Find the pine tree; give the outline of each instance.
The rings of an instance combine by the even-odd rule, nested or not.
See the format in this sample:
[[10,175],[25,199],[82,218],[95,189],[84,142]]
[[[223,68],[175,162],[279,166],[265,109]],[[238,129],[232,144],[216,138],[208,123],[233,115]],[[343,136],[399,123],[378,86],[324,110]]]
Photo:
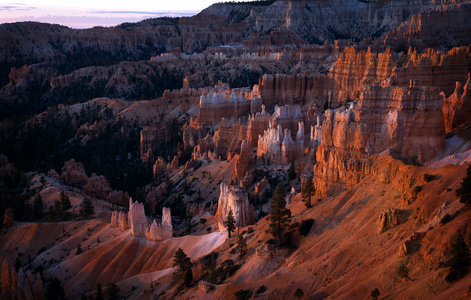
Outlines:
[[237,245],[236,247],[239,252],[241,258],[243,256],[247,253],[248,250],[248,247],[246,241],[246,240],[242,235],[238,235]]
[[450,260],[451,267],[450,272],[445,278],[448,282],[452,282],[456,280],[464,277],[468,272],[470,264],[470,252],[466,243],[461,233],[460,233],[453,242],[452,247],[450,252],[452,256]]
[[409,277],[409,270],[407,266],[404,264],[402,262],[399,268],[397,273],[398,277],[402,278],[406,278],[411,281],[413,281],[414,280]]
[[375,288],[371,293],[370,296],[371,294],[372,299],[376,299],[375,300],[379,298],[380,292],[378,289],[379,288]]
[[119,287],[114,283],[110,282],[107,287],[107,291],[108,297],[109,300],[113,300],[117,299],[117,298],[119,291]]
[[104,299],[101,286],[99,282],[97,285],[97,292],[95,298],[95,300],[104,300]]
[[307,181],[305,186],[302,192],[303,201],[305,202],[305,206],[309,209],[312,205],[311,201],[311,197],[315,195],[316,191],[314,186],[313,185],[313,178],[314,177],[310,176]]
[[94,208],[90,198],[84,198],[80,206],[80,215],[85,218],[88,218],[94,214]]
[[179,248],[177,248],[179,249],[175,252],[173,261],[174,261],[173,267],[177,266],[182,270],[187,270],[191,265],[191,259],[184,253],[183,249]]
[[277,238],[280,242],[282,234],[286,229],[290,221],[291,215],[291,211],[286,208],[286,200],[285,202],[286,195],[283,188],[280,183],[276,188],[273,196],[271,204],[270,221],[270,230],[273,236]]
[[231,232],[235,231],[236,227],[236,224],[232,209],[231,209],[228,214],[228,216],[225,222],[226,227],[228,231],[228,236],[230,239],[231,235]]
[[192,271],[190,266],[185,273],[184,278],[185,283],[186,287],[190,287],[193,280],[193,276]]
[[296,172],[295,165],[293,160],[291,160],[291,162],[290,166],[288,170],[288,176],[290,180],[292,180],[296,178]]
[[40,193],[37,193],[34,199],[33,204],[33,214],[34,218],[41,218],[43,214],[43,207],[44,205]]
[[471,165],[469,165],[467,169],[466,175],[463,179],[461,183],[461,187],[456,190],[456,195],[460,198],[460,202],[469,205],[471,205]]
[[60,196],[60,200],[61,208],[62,212],[64,212],[68,210],[71,206],[71,203],[69,197],[63,192],[65,191],[61,191]]
[[61,281],[59,280],[55,277],[54,277],[49,280],[49,283],[46,291],[46,295],[47,299],[60,300],[65,299],[65,294],[62,284],[61,286]]

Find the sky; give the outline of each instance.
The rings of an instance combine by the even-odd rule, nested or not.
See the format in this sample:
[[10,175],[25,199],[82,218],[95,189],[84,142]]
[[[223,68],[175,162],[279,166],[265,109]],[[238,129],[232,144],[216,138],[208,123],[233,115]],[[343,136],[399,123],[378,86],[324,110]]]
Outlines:
[[196,14],[213,3],[222,2],[222,0],[131,0],[126,1],[108,0],[77,0],[73,1],[65,0],[17,0],[9,1],[0,0],[0,23],[7,23],[25,21],[32,21],[59,24],[74,28],[90,28],[96,26],[114,26],[126,22],[137,22],[144,19],[166,16],[191,16]]

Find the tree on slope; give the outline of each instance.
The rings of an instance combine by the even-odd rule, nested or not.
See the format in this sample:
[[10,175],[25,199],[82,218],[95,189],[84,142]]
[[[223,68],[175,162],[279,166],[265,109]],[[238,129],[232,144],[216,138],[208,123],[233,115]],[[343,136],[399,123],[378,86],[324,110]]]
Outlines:
[[451,266],[449,274],[445,278],[447,282],[452,282],[462,278],[468,273],[470,264],[470,252],[461,232],[456,238],[453,243],[450,252],[452,256],[449,261]]
[[286,229],[289,224],[291,216],[291,211],[286,208],[286,195],[285,191],[279,183],[274,192],[271,204],[270,221],[270,230],[273,236],[280,241],[282,235]]
[[179,248],[177,248],[179,249],[175,252],[173,261],[174,261],[173,267],[178,266],[180,269],[184,271],[188,269],[191,265],[191,259],[184,253],[183,249]]
[[236,222],[233,213],[232,209],[231,209],[228,214],[228,216],[226,220],[225,219],[225,224],[228,231],[228,237],[230,238],[231,236],[231,232],[234,232],[236,228]]
[[94,208],[90,198],[84,198],[80,206],[80,215],[85,218],[87,218],[91,217],[94,213]]
[[464,203],[468,205],[471,205],[471,165],[469,165],[467,169],[466,175],[463,179],[460,185],[460,186],[461,187],[456,190],[456,195],[460,198],[460,202]]
[[314,177],[310,176],[307,181],[305,186],[302,192],[303,201],[305,202],[305,206],[309,209],[312,205],[311,201],[311,197],[315,195],[316,191],[315,187],[313,185],[313,178]]

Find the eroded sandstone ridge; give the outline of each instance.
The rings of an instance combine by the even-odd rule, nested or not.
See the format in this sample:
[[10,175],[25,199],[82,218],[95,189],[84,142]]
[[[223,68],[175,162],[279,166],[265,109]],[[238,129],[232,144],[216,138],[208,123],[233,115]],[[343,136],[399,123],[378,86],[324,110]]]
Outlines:
[[237,186],[220,183],[220,194],[218,202],[218,206],[217,211],[215,217],[218,223],[220,231],[226,231],[225,223],[227,219],[228,213],[232,210],[235,220],[237,227],[245,227],[254,224],[254,217],[253,206],[249,203],[248,199],[248,195],[244,188]]
[[128,217],[126,221],[126,214],[121,211],[112,211],[110,227],[118,228],[122,231],[129,229],[131,229],[131,234],[136,237],[145,237],[149,240],[154,241],[160,241],[168,239],[173,236],[173,228],[171,218],[171,212],[169,208],[164,207],[162,211],[162,221],[154,220],[149,226],[145,212],[143,203],[133,202],[131,197],[129,201],[129,211],[127,215]]

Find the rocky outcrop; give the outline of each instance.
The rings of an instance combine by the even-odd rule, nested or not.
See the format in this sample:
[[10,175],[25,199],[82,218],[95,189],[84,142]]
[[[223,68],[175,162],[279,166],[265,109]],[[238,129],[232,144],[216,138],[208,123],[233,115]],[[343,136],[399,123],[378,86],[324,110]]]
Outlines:
[[167,163],[162,157],[159,157],[155,162],[153,166],[153,172],[154,178],[157,178],[161,176],[166,174],[168,170],[167,167],[168,164]]
[[83,191],[89,196],[101,199],[108,199],[109,196],[112,191],[112,190],[108,181],[104,176],[100,175],[99,176],[94,173],[91,176],[88,180],[87,184],[83,186]]
[[70,184],[78,186],[82,186],[88,183],[88,176],[87,176],[84,168],[82,163],[78,162],[77,162],[72,158],[71,160],[67,161],[61,171],[61,176],[63,180]]
[[13,180],[13,176],[16,174],[16,170],[13,163],[10,163],[7,156],[3,155],[0,155],[0,180],[4,180],[8,178],[11,180]]
[[471,72],[468,76],[468,79],[463,88],[459,82],[456,82],[456,87],[454,93],[450,97],[446,97],[444,92],[441,94],[443,98],[443,104],[442,109],[444,117],[445,128],[447,132],[448,132],[461,125],[467,122],[471,121]]
[[391,76],[395,63],[392,52],[388,49],[383,53],[373,53],[369,47],[367,51],[358,51],[353,47],[347,47],[340,54],[332,69],[330,71],[328,77],[330,93],[328,99],[329,107],[336,107],[341,103],[348,102],[357,99],[364,86],[376,83],[380,84]]
[[146,126],[141,130],[140,135],[140,149],[141,159],[143,163],[147,165],[153,162],[153,150],[158,138],[158,129],[157,125],[149,125],[151,126]]
[[228,213],[232,210],[235,220],[237,227],[243,227],[254,224],[254,211],[253,206],[249,203],[248,199],[248,195],[244,188],[238,186],[228,185],[224,183],[221,183],[220,188],[220,194],[218,202],[218,206],[217,211],[215,217],[218,223],[220,231],[226,230],[224,223],[227,219]]
[[206,294],[209,293],[215,289],[215,285],[211,283],[201,280],[198,284],[198,289],[202,291],[202,292]]
[[250,115],[249,117],[247,129],[247,139],[251,148],[257,146],[258,140],[259,135],[263,135],[264,130],[268,128],[269,123],[272,119],[271,115],[265,111],[265,105],[262,105],[262,111],[258,113]]
[[122,211],[113,211],[111,216],[111,220],[110,225],[112,228],[118,228],[122,231],[129,229],[127,220],[126,219],[126,213]]
[[297,138],[295,143],[291,136],[291,131],[288,129],[283,130],[280,123],[275,129],[270,121],[268,130],[265,130],[263,136],[259,136],[257,150],[257,156],[274,164],[288,164],[291,160],[301,158],[304,154],[304,135],[302,132],[305,130],[302,122],[298,124],[299,128]]
[[172,237],[173,233],[173,228],[171,220],[171,212],[169,208],[164,207],[162,213],[162,221],[160,222],[154,219],[153,223],[146,229],[146,239],[153,241],[160,241],[165,240]]
[[243,140],[240,147],[240,153],[235,156],[236,163],[235,161],[235,173],[237,178],[241,178],[244,176],[251,166],[254,160],[254,158],[251,150],[248,144],[245,140]]
[[230,94],[228,90],[225,91],[219,90],[218,91],[208,95],[202,95],[200,99],[199,108],[198,123],[202,126],[211,126],[219,123],[222,118],[230,119],[233,118],[238,119],[238,118],[251,112],[252,100],[259,103],[259,99],[255,99],[245,98],[239,90],[237,96],[233,89]]
[[13,226],[14,222],[13,210],[11,208],[7,208],[5,211],[3,221],[3,231],[7,231],[8,230]]
[[268,107],[275,105],[297,105],[313,101],[315,105],[322,108],[324,106],[326,93],[326,77],[324,76],[299,74],[293,75],[287,75],[283,74],[275,75],[263,75],[259,82],[258,86],[254,87],[254,90],[257,90],[262,99],[264,104]]
[[407,157],[415,157],[422,162],[431,158],[444,146],[444,129],[443,116],[440,109],[442,105],[437,88],[425,87],[417,87],[412,84],[408,88],[392,87],[368,86],[365,92],[361,94],[358,104],[352,103],[346,108],[326,111],[321,131],[321,143],[318,148],[316,154],[317,163],[314,167],[314,181],[316,189],[322,195],[332,194],[354,185],[367,175],[373,172],[371,154],[378,154],[388,149]]
[[222,118],[218,129],[215,133],[213,138],[214,146],[215,144],[214,151],[216,157],[220,157],[222,159],[226,159],[232,157],[237,149],[236,149],[238,142],[242,139],[241,133],[245,131],[242,125],[240,120],[237,122],[231,125],[223,118]]
[[128,221],[128,225],[131,230],[131,234],[136,237],[144,237],[146,234],[147,225],[148,225],[146,216],[145,215],[144,207],[143,203],[133,202],[131,197],[129,204]]
[[17,273],[13,266],[7,262],[7,260],[2,258],[0,261],[0,294],[4,300],[37,300],[43,300],[45,299],[42,279],[40,274],[38,273],[34,275],[29,271],[24,272],[21,267]]
[[256,183],[255,185],[254,192],[256,194],[260,194],[264,191],[266,187],[269,187],[269,183],[265,176],[261,181]]
[[106,200],[110,203],[122,206],[124,207],[128,202],[130,198],[129,194],[127,192],[119,191],[113,190],[115,191],[110,192]]
[[378,233],[380,234],[392,228],[405,222],[406,222],[407,218],[411,215],[411,211],[404,210],[392,208],[390,208],[386,211],[385,211],[380,215],[378,225]]
[[130,228],[131,230],[131,234],[136,237],[145,237],[149,240],[154,241],[161,241],[173,237],[173,228],[171,218],[171,212],[169,208],[163,208],[162,215],[162,221],[158,221],[154,219],[153,223],[149,226],[145,215],[143,203],[134,202],[134,204],[130,198],[128,217],[128,221],[124,212],[112,211],[110,226],[113,228],[119,228],[122,232]]

